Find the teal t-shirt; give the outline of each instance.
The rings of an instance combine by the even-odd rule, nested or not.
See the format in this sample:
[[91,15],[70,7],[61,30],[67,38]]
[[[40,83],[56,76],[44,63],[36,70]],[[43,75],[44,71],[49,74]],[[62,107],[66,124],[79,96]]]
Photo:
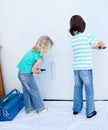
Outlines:
[[29,50],[24,56],[18,64],[17,66],[20,71],[24,73],[31,73],[32,72],[32,68],[38,59],[39,59],[43,60],[43,56],[41,56],[39,51],[35,52],[36,51]]

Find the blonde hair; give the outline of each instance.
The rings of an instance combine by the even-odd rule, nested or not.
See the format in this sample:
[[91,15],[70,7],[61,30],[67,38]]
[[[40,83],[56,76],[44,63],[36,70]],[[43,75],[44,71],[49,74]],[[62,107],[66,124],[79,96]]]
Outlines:
[[33,47],[32,50],[35,51],[40,51],[41,56],[46,57],[48,54],[49,48],[51,48],[54,44],[50,37],[46,36],[41,36]]

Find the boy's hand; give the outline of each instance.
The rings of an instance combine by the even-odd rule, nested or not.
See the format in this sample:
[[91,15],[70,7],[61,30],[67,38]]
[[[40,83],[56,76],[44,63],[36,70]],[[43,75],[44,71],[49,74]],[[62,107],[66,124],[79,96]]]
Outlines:
[[106,49],[106,45],[101,41],[99,41],[96,45],[92,46],[92,49],[98,49],[96,50]]
[[99,46],[99,49],[106,49],[106,46]]

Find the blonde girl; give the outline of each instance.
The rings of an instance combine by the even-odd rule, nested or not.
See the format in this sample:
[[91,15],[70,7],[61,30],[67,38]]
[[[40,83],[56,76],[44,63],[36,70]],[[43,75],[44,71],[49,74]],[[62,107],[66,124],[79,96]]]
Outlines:
[[33,73],[40,74],[42,73],[41,69],[39,69],[39,66],[42,62],[45,57],[47,57],[49,50],[53,45],[54,44],[50,37],[46,36],[41,36],[33,47],[33,48],[28,51],[23,57],[20,61],[17,66],[18,68],[18,77],[22,85],[23,93],[24,97],[24,101],[25,109],[26,113],[30,113],[34,110],[38,113],[39,113],[46,110],[44,106],[43,99],[42,99],[36,82],[34,78]]

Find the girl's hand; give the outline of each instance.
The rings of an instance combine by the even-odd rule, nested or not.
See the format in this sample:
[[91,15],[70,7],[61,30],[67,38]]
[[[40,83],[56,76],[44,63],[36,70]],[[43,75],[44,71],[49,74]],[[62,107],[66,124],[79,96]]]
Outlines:
[[40,74],[42,72],[38,67],[35,72],[36,74]]
[[42,62],[42,60],[40,59],[38,59],[32,68],[32,72],[38,74],[42,73],[41,72],[41,69],[40,71],[39,66]]

